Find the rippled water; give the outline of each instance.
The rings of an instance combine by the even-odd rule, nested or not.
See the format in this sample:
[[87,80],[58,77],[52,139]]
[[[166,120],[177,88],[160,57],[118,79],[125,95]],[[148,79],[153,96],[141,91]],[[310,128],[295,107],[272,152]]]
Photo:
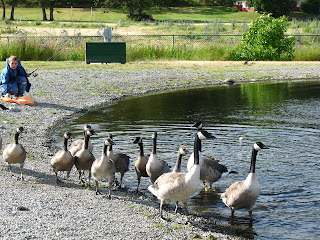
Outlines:
[[[217,158],[230,169],[239,173],[226,175],[214,184],[215,191],[209,192],[201,191],[188,202],[189,210],[215,221],[235,226],[240,236],[259,239],[320,239],[320,217],[319,161],[320,149],[319,145],[320,123],[320,83],[316,81],[308,82],[258,83],[238,84],[231,86],[217,86],[188,90],[184,90],[127,99],[106,108],[92,112],[78,119],[71,121],[56,133],[59,146],[64,130],[70,130],[75,138],[81,138],[83,123],[90,123],[99,135],[92,139],[95,148],[94,155],[99,158],[102,147],[102,139],[110,132],[114,135],[115,151],[126,152],[131,158],[131,171],[125,174],[124,183],[131,188],[136,188],[136,179],[133,164],[138,155],[138,146],[132,143],[135,136],[142,136],[146,155],[151,151],[151,135],[153,131],[158,131],[158,156],[173,166],[175,162],[178,146],[183,143],[192,151],[194,130],[190,127],[195,120],[203,120],[205,129],[214,134],[218,138],[203,142],[203,155]],[[271,149],[258,152],[256,171],[263,190],[253,210],[255,221],[250,227],[247,210],[236,210],[234,221],[230,220],[230,211],[219,199],[219,195],[233,182],[245,179],[249,169],[252,144],[256,141],[261,141]],[[150,184],[145,177],[142,181],[143,189]],[[183,169],[187,166],[184,160]]]

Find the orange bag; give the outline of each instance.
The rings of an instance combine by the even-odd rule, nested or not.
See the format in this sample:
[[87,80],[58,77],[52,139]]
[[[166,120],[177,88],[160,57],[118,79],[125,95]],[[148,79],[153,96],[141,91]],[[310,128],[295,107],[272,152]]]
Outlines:
[[24,96],[25,97],[18,97],[15,99],[13,99],[9,97],[3,97],[5,96],[1,97],[1,101],[2,100],[6,102],[15,103],[23,105],[34,105],[34,100],[32,98]]

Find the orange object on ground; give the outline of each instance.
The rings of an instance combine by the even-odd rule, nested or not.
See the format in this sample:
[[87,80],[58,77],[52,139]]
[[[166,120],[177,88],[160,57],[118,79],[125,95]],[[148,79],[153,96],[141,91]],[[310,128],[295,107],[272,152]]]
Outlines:
[[18,97],[14,99],[13,99],[9,97],[3,97],[5,96],[1,97],[1,101],[2,100],[6,102],[15,103],[23,105],[34,105],[34,100],[32,98],[24,96],[25,97]]

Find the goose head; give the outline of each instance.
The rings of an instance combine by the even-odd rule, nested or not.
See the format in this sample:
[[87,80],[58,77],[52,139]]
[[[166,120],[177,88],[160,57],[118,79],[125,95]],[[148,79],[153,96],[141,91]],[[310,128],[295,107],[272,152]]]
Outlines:
[[152,139],[157,139],[157,132],[154,132],[152,135]]
[[184,155],[188,154],[189,152],[185,146],[181,145],[178,150],[179,154]]
[[140,137],[136,137],[134,141],[132,142],[135,144],[141,144],[142,142],[142,138]]
[[204,130],[199,130],[197,134],[200,140],[210,139],[214,139],[217,138],[210,133]]
[[92,129],[91,125],[90,125],[86,123],[85,125],[84,123],[84,127],[83,130],[86,131]]
[[109,137],[107,137],[106,139],[105,137],[104,143],[106,146],[110,146],[115,145],[117,144]]
[[24,128],[22,127],[20,127],[16,129],[16,133],[21,134],[23,131],[24,133]]
[[71,133],[67,131],[67,132],[64,133],[64,138],[67,139],[72,139],[72,134]]
[[253,147],[256,151],[260,151],[262,149],[268,149],[270,148],[266,146],[261,142],[258,142],[254,143]]
[[194,123],[195,124],[191,126],[194,127],[198,129],[199,130],[201,130],[203,126],[203,123],[201,121],[197,121]]

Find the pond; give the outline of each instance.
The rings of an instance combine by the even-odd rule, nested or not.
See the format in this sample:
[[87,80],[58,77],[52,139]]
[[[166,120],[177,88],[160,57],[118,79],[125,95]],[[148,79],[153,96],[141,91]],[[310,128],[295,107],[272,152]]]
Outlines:
[[[114,150],[127,153],[131,158],[131,167],[124,177],[124,184],[135,190],[137,182],[133,164],[139,153],[138,145],[132,143],[136,136],[142,136],[145,153],[150,154],[152,145],[151,136],[154,131],[158,131],[158,156],[174,167],[178,148],[182,143],[192,152],[195,131],[191,126],[197,120],[203,121],[205,129],[215,135],[217,139],[203,141],[202,154],[209,157],[213,156],[230,169],[239,174],[226,174],[214,184],[214,191],[207,191],[202,190],[188,201],[189,211],[225,224],[231,224],[239,230],[239,236],[261,239],[318,239],[320,234],[320,180],[319,176],[320,170],[319,158],[320,152],[319,142],[320,128],[320,81],[297,81],[293,82],[272,82],[237,84],[230,86],[216,86],[167,92],[122,100],[108,107],[91,112],[67,123],[56,133],[56,143],[61,146],[61,137],[64,131],[70,130],[75,138],[82,138],[83,123],[90,123],[98,135],[92,138],[95,157],[101,156],[102,142],[108,133],[113,133],[115,143]],[[248,211],[244,210],[235,211],[235,220],[230,220],[230,211],[219,198],[220,194],[235,181],[244,180],[249,171],[252,144],[257,141],[261,141],[271,149],[258,152],[256,170],[262,189],[253,211],[254,221],[252,227],[249,223]],[[149,184],[148,179],[143,178],[141,185],[145,189]],[[186,169],[187,156],[183,158],[182,169]]]

